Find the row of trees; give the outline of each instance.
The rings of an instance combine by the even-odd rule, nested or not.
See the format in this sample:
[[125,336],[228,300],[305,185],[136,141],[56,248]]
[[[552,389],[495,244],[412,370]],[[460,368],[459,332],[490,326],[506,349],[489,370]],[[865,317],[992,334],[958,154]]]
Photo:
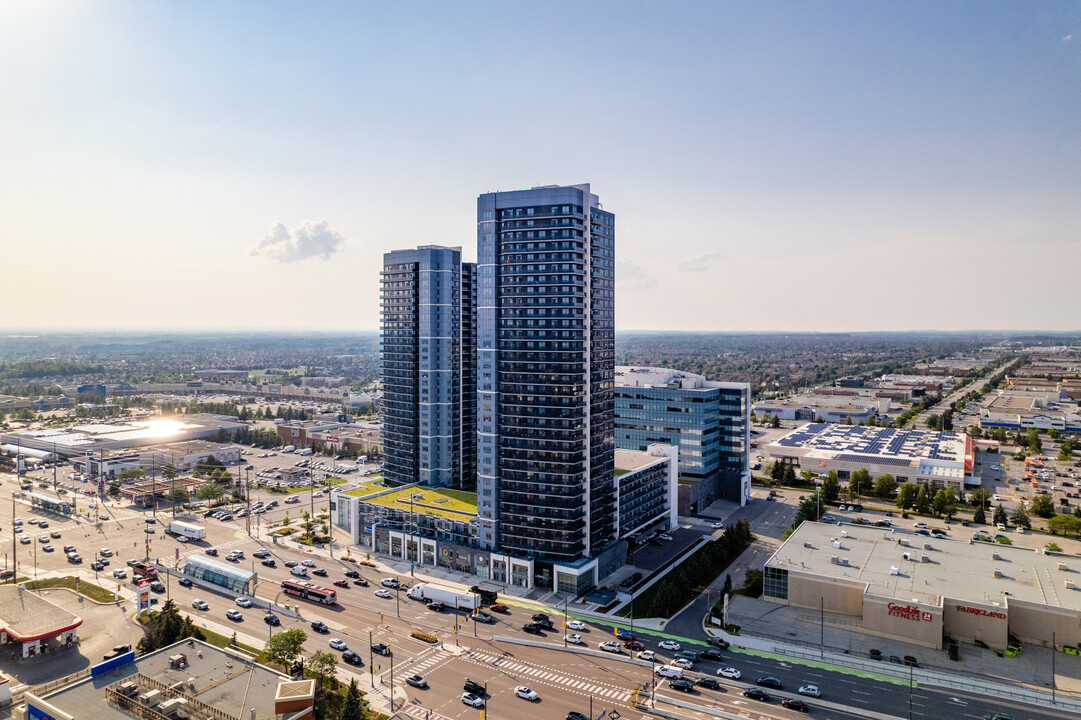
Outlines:
[[740,519],[737,523],[726,527],[720,538],[711,541],[689,557],[668,575],[660,584],[648,613],[649,617],[669,617],[689,602],[696,593],[696,589],[707,586],[754,541],[747,519]]

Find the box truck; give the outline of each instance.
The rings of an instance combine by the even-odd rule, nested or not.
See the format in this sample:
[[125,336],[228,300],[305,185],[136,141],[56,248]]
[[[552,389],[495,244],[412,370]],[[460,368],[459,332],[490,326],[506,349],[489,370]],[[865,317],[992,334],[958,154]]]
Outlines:
[[179,521],[172,521],[169,525],[167,529],[169,533],[186,537],[190,539],[199,540],[205,539],[207,530],[203,527],[195,524]]
[[408,597],[417,600],[423,600],[427,602],[438,601],[448,606],[463,610],[474,611],[477,607],[476,597],[467,591],[457,591],[428,584],[418,584],[411,587],[407,593]]

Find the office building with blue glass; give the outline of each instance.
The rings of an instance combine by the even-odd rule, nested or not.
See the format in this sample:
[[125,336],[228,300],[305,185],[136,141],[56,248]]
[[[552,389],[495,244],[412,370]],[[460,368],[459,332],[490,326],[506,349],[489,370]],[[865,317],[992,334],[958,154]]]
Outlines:
[[578,593],[626,559],[617,546],[617,496],[614,478],[614,214],[604,210],[588,184],[483,194],[477,200],[477,458],[479,539],[483,547],[532,560],[537,586]]
[[700,375],[669,369],[620,366],[616,368],[615,400],[616,418],[616,444],[618,448],[643,451],[652,444],[662,442],[679,448],[679,513],[695,514],[720,497],[744,504],[750,499],[749,436],[750,384],[709,381]]
[[384,477],[390,485],[413,484],[471,489],[475,485],[474,402],[475,393],[474,304],[475,265],[461,263],[461,248],[423,246],[415,249],[398,250],[385,254],[382,275],[382,367],[384,426],[383,435]]

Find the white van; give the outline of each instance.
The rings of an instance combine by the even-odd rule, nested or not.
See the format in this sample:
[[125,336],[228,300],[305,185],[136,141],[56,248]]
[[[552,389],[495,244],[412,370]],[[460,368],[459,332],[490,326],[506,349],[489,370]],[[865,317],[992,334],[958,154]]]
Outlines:
[[291,445],[286,445],[280,450],[283,454],[287,453],[291,453],[295,450],[295,446]]
[[297,454],[303,456],[310,456],[313,454],[313,450],[310,448],[305,448],[298,451]]
[[303,567],[298,566],[290,569],[290,573],[295,576],[300,577],[307,577],[307,570]]
[[679,679],[683,677],[683,669],[677,666],[667,665],[660,665],[655,670],[655,674],[661,677]]

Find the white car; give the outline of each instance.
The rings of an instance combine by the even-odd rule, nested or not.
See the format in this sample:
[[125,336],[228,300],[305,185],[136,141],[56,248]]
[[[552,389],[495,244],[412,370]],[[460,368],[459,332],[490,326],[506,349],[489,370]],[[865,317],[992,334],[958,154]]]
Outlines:
[[99,551],[99,555],[103,557],[111,557],[113,554],[110,548],[103,548]]
[[399,587],[399,581],[393,578],[386,578],[381,581],[381,585],[385,587],[391,588],[395,588]]
[[192,608],[199,610],[208,610],[208,604],[205,600],[197,599],[192,601]]
[[335,638],[329,641],[329,646],[333,649],[341,651],[344,651],[348,649],[347,645],[344,641],[339,638]]
[[652,661],[656,659],[656,655],[654,651],[648,650],[643,650],[636,653],[636,658],[648,661]]
[[265,548],[261,548],[252,554],[254,557],[262,559],[270,556],[271,552]]
[[573,644],[583,644],[582,637],[578,634],[569,634],[565,636],[566,642]]
[[1001,501],[1002,499],[999,495],[995,494],[994,496],[993,494],[993,500],[996,501]]
[[576,620],[572,620],[567,623],[567,628],[571,630],[580,631],[587,629],[583,622]]
[[121,568],[113,570],[112,574],[115,579],[124,579],[128,576],[125,570]]
[[804,685],[797,690],[800,695],[808,696],[816,698],[820,698],[821,694],[817,686],[813,685]]
[[382,598],[388,599],[391,597],[391,593],[387,590],[382,588],[375,591],[375,596]]
[[226,617],[234,621],[239,621],[243,618],[242,614],[239,610],[231,609],[226,612]]
[[926,523],[920,522],[914,525],[915,528],[920,529],[928,529],[929,527]]
[[235,604],[240,607],[247,608],[252,607],[252,602],[249,598],[245,597],[237,597],[235,600]]
[[676,658],[671,661],[671,665],[679,667],[686,669],[693,669],[693,662],[688,659],[684,658]]
[[676,651],[680,650],[681,646],[678,642],[671,640],[664,640],[659,643],[659,647],[665,650]]
[[715,522],[711,524],[711,528],[714,529],[723,529],[724,527],[724,523],[720,522]]
[[603,651],[614,653],[622,653],[622,647],[620,643],[613,641],[607,641],[599,644],[599,649]]
[[180,535],[176,537],[176,542],[184,544],[189,542],[189,541],[187,537]]
[[309,567],[310,568],[315,567],[315,562],[309,559],[305,559],[301,561],[301,565],[305,567]]
[[998,464],[992,464],[991,466],[990,464],[990,469],[994,471],[998,471],[1000,469]]
[[516,696],[531,701],[539,701],[539,696],[537,693],[526,686],[517,686],[514,691]]
[[484,707],[484,699],[470,693],[463,693],[460,700],[465,704],[475,708],[479,708]]
[[735,679],[740,679],[741,673],[738,669],[731,667],[723,667],[725,668],[720,668],[717,672],[718,675],[726,678]]

